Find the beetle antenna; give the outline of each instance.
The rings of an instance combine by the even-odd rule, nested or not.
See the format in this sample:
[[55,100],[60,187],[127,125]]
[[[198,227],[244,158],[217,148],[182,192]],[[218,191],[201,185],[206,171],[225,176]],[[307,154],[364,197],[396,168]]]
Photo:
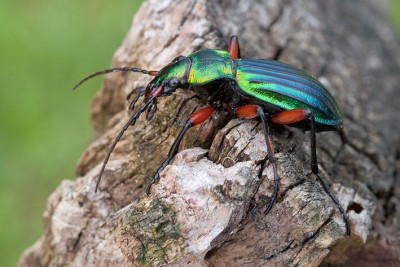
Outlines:
[[96,72],[86,77],[77,83],[72,89],[73,91],[83,83],[88,80],[96,76],[97,76],[113,72],[117,71],[128,72],[138,72],[152,76],[156,76],[158,72],[156,71],[150,71],[138,68],[132,67],[120,67],[116,68],[112,68]]
[[137,119],[141,114],[142,113],[147,110],[150,105],[155,101],[155,97],[151,96],[146,102],[146,103],[142,105],[138,111],[133,114],[129,120],[123,127],[111,145],[104,159],[103,164],[98,177],[97,180],[96,185],[95,192],[97,192],[100,182],[106,166],[113,151],[116,145],[120,140],[124,133],[129,127],[129,126],[134,125]]

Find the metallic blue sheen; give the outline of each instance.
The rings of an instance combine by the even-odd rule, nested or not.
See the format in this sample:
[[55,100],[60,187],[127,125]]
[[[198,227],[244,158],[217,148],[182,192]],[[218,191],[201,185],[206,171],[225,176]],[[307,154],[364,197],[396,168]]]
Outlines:
[[235,60],[236,66],[236,79],[240,89],[244,91],[245,93],[286,110],[303,107],[308,108],[313,112],[316,122],[339,129],[343,128],[343,117],[334,98],[318,80],[306,72],[283,63],[271,60],[239,59]]

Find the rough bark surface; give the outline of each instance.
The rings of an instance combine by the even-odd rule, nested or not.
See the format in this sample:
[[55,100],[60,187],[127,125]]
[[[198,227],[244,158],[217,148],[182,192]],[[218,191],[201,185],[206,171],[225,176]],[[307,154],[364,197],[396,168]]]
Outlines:
[[289,0],[211,1],[207,0],[171,1],[149,0],[142,5],[123,44],[114,56],[113,66],[135,66],[157,70],[180,54],[186,55],[203,47],[226,49],[228,37],[233,33],[239,35],[243,58],[273,58],[307,70],[319,78],[331,91],[345,115],[345,130],[349,141],[342,149],[340,139],[334,132],[319,134],[317,143],[322,177],[331,182],[331,187],[346,210],[351,222],[352,237],[344,237],[345,228],[341,215],[309,170],[310,155],[308,134],[289,127],[271,127],[281,181],[278,201],[268,216],[252,211],[254,205],[261,206],[270,200],[273,187],[272,167],[268,164],[260,171],[260,161],[267,155],[260,124],[255,120],[231,119],[225,111],[216,112],[211,119],[189,131],[173,164],[166,168],[150,196],[145,196],[143,187],[165,157],[175,137],[190,113],[205,104],[194,92],[178,90],[173,96],[159,100],[159,111],[150,123],[141,119],[125,133],[109,162],[98,193],[94,192],[96,178],[109,145],[128,119],[126,96],[131,89],[149,80],[136,74],[118,73],[108,75],[92,104],[92,121],[98,137],[83,154],[77,168],[78,179],[64,181],[49,198],[44,218],[45,231],[42,237],[22,255],[18,266],[311,266],[378,266],[384,262],[386,266],[400,266],[400,186],[399,182],[400,154],[400,75],[400,46],[382,13],[376,6],[360,0],[348,1],[333,0],[323,1]]

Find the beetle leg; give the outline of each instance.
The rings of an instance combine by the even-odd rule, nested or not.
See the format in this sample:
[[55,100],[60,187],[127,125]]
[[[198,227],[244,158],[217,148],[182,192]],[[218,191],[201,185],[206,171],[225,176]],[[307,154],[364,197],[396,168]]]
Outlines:
[[279,188],[279,176],[277,170],[277,166],[274,154],[274,152],[272,144],[270,137],[268,123],[268,118],[261,107],[257,106],[257,112],[261,119],[262,124],[265,138],[267,146],[268,159],[269,159],[270,164],[272,164],[274,173],[274,191],[271,202],[268,205],[264,212],[265,215],[267,215],[276,201],[277,199],[278,192]]
[[341,139],[342,145],[342,146],[346,145],[348,141],[347,142],[347,138],[345,132],[344,133],[343,129],[337,132],[339,133]]
[[[298,108],[296,109],[283,111],[279,113],[275,114],[271,116],[271,121],[278,124],[289,124],[298,122],[303,121],[307,119],[310,120],[310,128],[311,150],[311,169],[312,173],[316,175],[324,190],[328,194],[335,204],[341,213],[346,226],[346,234],[351,235],[350,225],[347,214],[340,204],[337,198],[330,192],[329,188],[325,182],[318,174],[318,165],[316,151],[316,126],[314,116],[310,110],[305,108]],[[343,132],[340,132],[343,144],[345,144],[345,137]]]
[[348,217],[345,211],[338,200],[330,191],[328,186],[322,178],[317,174],[315,174],[320,182],[324,190],[330,197],[333,201],[341,213],[346,227],[346,235],[350,236],[351,234],[351,229]]
[[139,110],[132,115],[129,120],[123,127],[109,148],[109,149],[104,159],[102,167],[99,173],[96,184],[95,192],[97,192],[100,182],[106,166],[111,155],[116,145],[119,141],[123,135],[124,133],[130,126],[134,125],[138,117],[152,104],[156,97],[152,96],[147,100],[147,102],[140,107]]
[[156,172],[149,184],[146,190],[146,194],[150,194],[150,190],[153,184],[156,183],[159,178],[161,173],[173,158],[177,152],[180,143],[188,129],[201,123],[210,118],[213,113],[215,109],[213,106],[207,106],[194,112],[189,118],[171,147],[167,157],[165,161],[161,165]]
[[140,97],[144,95],[145,93],[146,88],[145,86],[141,86],[132,90],[127,96],[127,100],[129,101],[133,94],[137,94],[130,103],[128,109],[129,111],[133,111],[136,103]]
[[335,156],[333,162],[335,163],[335,167],[338,160],[338,159],[340,155],[348,141],[347,142],[347,138],[343,130],[339,130],[338,132],[341,140],[341,146],[339,150],[337,152]]
[[138,94],[142,94],[146,89],[146,87],[144,86],[140,86],[138,87],[137,87],[131,90],[131,92],[127,95],[126,100],[129,101],[131,99],[132,95],[140,93]]
[[149,121],[153,118],[154,114],[156,113],[158,109],[157,108],[157,101],[155,100],[153,105],[150,105],[146,111],[146,120]]
[[300,122],[309,119],[311,128],[310,130],[311,148],[311,169],[314,174],[318,174],[318,165],[316,151],[316,129],[314,117],[312,113],[309,109],[303,108],[296,108],[298,109],[286,110],[278,113],[271,116],[271,121],[278,124],[290,124]]
[[[274,176],[274,191],[270,202],[267,207],[264,211],[264,214],[267,215],[275,203],[276,202],[279,189],[279,177],[277,169],[277,165],[274,154],[274,151],[270,136],[268,123],[269,117],[265,113],[262,107],[255,105],[246,105],[238,108],[236,111],[237,116],[241,118],[252,119],[250,118],[260,117],[263,128],[267,149],[268,159],[273,168]],[[263,169],[265,163],[265,159],[262,163],[261,170]]]
[[239,43],[238,38],[236,35],[232,35],[230,38],[228,49],[228,51],[230,55],[231,59],[240,59],[241,57]]

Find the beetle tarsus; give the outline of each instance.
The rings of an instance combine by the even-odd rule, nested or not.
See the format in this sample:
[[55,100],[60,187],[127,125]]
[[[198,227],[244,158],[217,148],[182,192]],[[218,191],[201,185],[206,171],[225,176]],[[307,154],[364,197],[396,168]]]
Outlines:
[[138,87],[137,87],[132,90],[131,91],[127,96],[126,99],[127,101],[131,101],[130,100],[132,96],[133,95],[137,94],[144,95],[145,91],[146,91],[146,87],[144,86],[140,86]]
[[152,105],[149,106],[146,111],[146,120],[149,121],[151,120],[157,111],[157,102],[158,101],[154,100]]
[[317,177],[325,192],[328,194],[335,204],[340,212],[341,212],[343,219],[345,223],[346,229],[346,235],[349,236],[351,235],[351,229],[349,220],[347,215],[345,211],[338,200],[330,191],[328,186],[324,180],[317,174],[314,173]]
[[[270,202],[264,212],[266,216],[270,211],[275,203],[276,202],[279,189],[279,177],[277,169],[277,165],[271,140],[270,137],[268,122],[268,115],[266,115],[262,107],[258,106],[257,107],[257,113],[261,120],[262,125],[267,148],[268,159],[273,168],[274,176],[274,191]],[[261,172],[263,168],[264,167],[265,161],[264,161],[261,167]]]
[[189,119],[185,124],[178,136],[171,147],[167,157],[166,159],[161,165],[158,169],[147,187],[146,192],[149,196],[150,190],[153,184],[157,182],[159,178],[161,173],[173,158],[175,155],[179,147],[180,143],[184,136],[187,131],[193,124],[192,120]]
[[149,196],[150,190],[153,184],[157,182],[160,177],[161,173],[173,158],[176,154],[180,144],[184,136],[188,129],[203,122],[209,118],[213,113],[215,109],[213,106],[206,106],[194,112],[189,118],[186,122],[184,126],[181,130],[170,149],[170,150],[166,159],[161,165],[158,169],[147,187],[146,192]]
[[[130,111],[133,111],[137,102],[139,98],[143,96],[145,94],[145,90],[140,90],[139,92],[130,103],[128,107],[129,112]],[[131,96],[135,93],[136,93],[136,92],[138,88],[137,88],[133,90],[128,94],[127,99],[128,100],[129,100]],[[138,87],[141,88],[145,88],[143,87]]]

